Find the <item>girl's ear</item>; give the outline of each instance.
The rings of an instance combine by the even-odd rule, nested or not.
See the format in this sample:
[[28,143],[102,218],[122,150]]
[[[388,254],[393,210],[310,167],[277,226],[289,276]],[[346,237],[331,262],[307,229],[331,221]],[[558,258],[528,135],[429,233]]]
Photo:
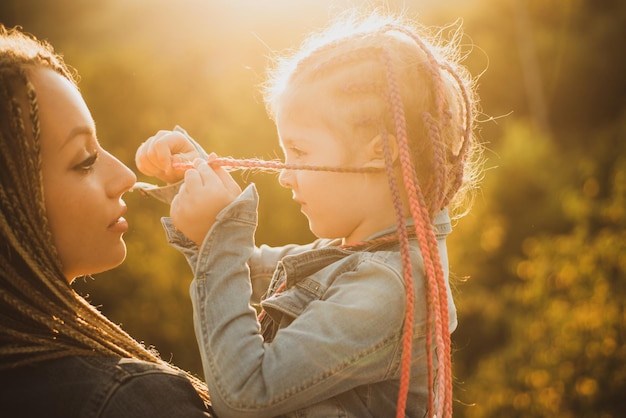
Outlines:
[[[363,167],[383,169],[385,168],[385,153],[383,139],[382,135],[377,135],[366,144],[366,154],[369,161]],[[388,146],[391,157],[392,163],[395,163],[398,157],[398,147],[396,138],[392,135],[387,135]]]

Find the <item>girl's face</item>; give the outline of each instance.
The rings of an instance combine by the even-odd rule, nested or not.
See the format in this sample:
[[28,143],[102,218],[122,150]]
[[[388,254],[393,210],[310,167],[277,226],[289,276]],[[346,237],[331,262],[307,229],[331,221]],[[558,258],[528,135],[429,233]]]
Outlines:
[[[309,220],[310,229],[319,238],[343,238],[345,244],[361,241],[376,232],[395,224],[395,215],[385,172],[375,173],[342,173],[322,171],[294,170],[283,170],[279,177],[280,185],[292,189],[293,199],[301,205],[301,210]],[[368,145],[364,142],[362,146],[355,146],[356,138],[344,138],[339,136],[337,126],[341,122],[337,109],[333,109],[333,102],[310,88],[300,88],[298,93],[285,99],[275,115],[280,143],[287,164],[359,168],[371,166],[373,156]]]
[[53,240],[59,254],[65,276],[70,283],[77,276],[101,272],[119,265],[126,257],[126,248],[122,236],[129,226],[123,216],[127,208],[121,197],[137,180],[131,170],[102,148],[97,141],[94,122],[80,93],[70,82],[52,70],[46,69],[36,69],[31,72],[30,78],[37,93],[41,131],[41,149],[43,185],[46,209]]

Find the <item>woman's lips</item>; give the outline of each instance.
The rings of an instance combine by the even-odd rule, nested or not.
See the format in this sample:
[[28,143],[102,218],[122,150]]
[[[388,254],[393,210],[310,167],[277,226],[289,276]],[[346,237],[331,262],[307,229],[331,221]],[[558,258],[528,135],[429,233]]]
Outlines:
[[126,213],[127,209],[128,208],[124,207],[119,216],[114,221],[109,224],[108,229],[109,231],[119,233],[123,233],[127,231],[129,227],[127,220],[122,216]]
[[120,217],[115,221],[111,224],[109,225],[108,230],[112,232],[121,233],[128,231],[129,227],[128,223],[124,217]]

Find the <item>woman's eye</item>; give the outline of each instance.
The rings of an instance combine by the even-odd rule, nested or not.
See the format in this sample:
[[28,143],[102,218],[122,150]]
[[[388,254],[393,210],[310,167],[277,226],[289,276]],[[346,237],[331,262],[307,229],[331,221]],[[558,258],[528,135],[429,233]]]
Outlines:
[[75,166],[74,165],[74,169],[81,171],[91,171],[94,165],[98,158],[98,154],[99,153],[95,152],[92,154],[87,158]]

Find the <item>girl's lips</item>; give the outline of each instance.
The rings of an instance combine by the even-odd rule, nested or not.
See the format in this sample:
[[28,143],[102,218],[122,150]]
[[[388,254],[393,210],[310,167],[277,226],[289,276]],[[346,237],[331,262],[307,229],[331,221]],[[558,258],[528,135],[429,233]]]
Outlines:
[[292,194],[292,200],[297,203],[299,204],[303,204],[304,203],[299,196],[296,195],[294,191]]

